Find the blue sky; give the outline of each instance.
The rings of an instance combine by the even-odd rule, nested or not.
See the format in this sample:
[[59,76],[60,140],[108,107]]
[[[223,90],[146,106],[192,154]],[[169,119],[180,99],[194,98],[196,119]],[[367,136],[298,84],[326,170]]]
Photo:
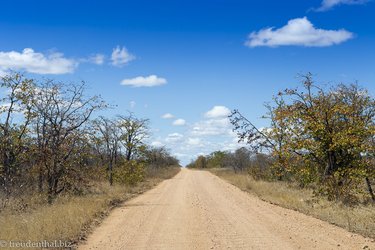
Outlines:
[[[150,118],[152,131],[150,142],[154,145],[165,145],[185,164],[197,155],[215,150],[231,150],[238,147],[225,115],[232,109],[237,108],[260,127],[268,125],[260,117],[264,112],[263,103],[267,101],[279,90],[298,85],[297,74],[312,72],[318,82],[327,83],[352,82],[356,81],[375,95],[375,5],[373,1],[354,0],[266,1],[235,0],[145,1],[25,1],[13,0],[1,2],[0,29],[0,74],[12,69],[28,72],[32,75],[70,81],[86,80],[90,93],[99,94],[111,104],[117,105],[116,109],[108,111],[108,116],[125,113],[128,109],[140,117]],[[168,113],[173,114],[171,118],[161,118]]]

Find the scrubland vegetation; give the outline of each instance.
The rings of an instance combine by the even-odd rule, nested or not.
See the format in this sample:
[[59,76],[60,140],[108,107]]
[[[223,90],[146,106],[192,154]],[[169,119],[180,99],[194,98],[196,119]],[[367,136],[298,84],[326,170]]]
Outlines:
[[266,105],[268,111],[263,118],[268,119],[270,126],[266,128],[258,128],[237,110],[233,111],[230,117],[231,121],[240,141],[247,143],[248,147],[239,149],[234,152],[226,152],[218,151],[206,156],[200,156],[187,166],[191,168],[208,169],[223,169],[213,171],[242,189],[251,191],[265,200],[307,213],[362,234],[375,237],[375,198],[373,188],[375,176],[375,100],[366,91],[355,84],[340,84],[329,88],[317,85],[310,74],[303,77],[302,89],[287,89],[276,94],[273,98],[273,102]]
[[[179,170],[179,162],[164,148],[156,148],[145,144],[149,134],[149,120],[137,117],[131,113],[108,117],[98,115],[110,107],[98,96],[88,96],[85,91],[85,84],[67,84],[50,80],[31,79],[17,72],[0,78],[2,93],[0,115],[0,240],[57,240],[78,241],[114,206],[138,193],[150,188],[162,180],[174,176]],[[357,85],[339,85],[329,88],[320,86],[314,83],[311,75],[306,75],[303,82],[303,89],[287,89],[274,96],[272,103],[266,105],[268,112],[264,118],[269,120],[270,126],[262,129],[257,127],[237,110],[233,111],[230,118],[239,139],[249,145],[232,152],[217,151],[205,156],[200,156],[188,165],[189,168],[208,169],[244,190],[251,192],[268,201],[312,215],[364,235],[375,237],[375,198],[373,187],[375,176],[375,102],[368,92]]]
[[236,173],[231,169],[224,168],[220,169],[212,167],[209,171],[231,183],[242,190],[257,196],[263,200],[280,206],[298,211],[331,223],[344,228],[351,232],[358,233],[365,236],[375,238],[375,206],[370,204],[357,204],[354,206],[349,206],[340,202],[330,201],[324,197],[314,195],[313,189],[307,188],[301,188],[295,183],[280,181],[268,181],[260,179],[256,180],[246,172],[240,172]]
[[34,194],[19,196],[11,200],[7,207],[0,214],[0,225],[1,223],[0,237],[4,240],[31,241],[35,242],[43,240],[49,241],[60,240],[69,242],[75,244],[79,241],[86,238],[87,234],[115,207],[124,201],[133,197],[153,187],[161,181],[172,177],[179,172],[180,168],[176,166],[157,170],[152,168],[148,168],[145,174],[145,181],[140,182],[135,185],[125,185],[118,183],[111,185],[106,181],[92,181],[89,188],[86,188],[85,194],[79,195],[59,195],[51,205],[44,205],[47,201],[47,197],[38,194]]
[[156,148],[148,146],[145,141],[149,134],[149,120],[138,118],[133,114],[128,113],[111,118],[100,116],[98,112],[102,112],[109,107],[99,96],[87,96],[84,83],[68,84],[51,80],[30,79],[16,72],[0,78],[0,85],[2,89],[0,115],[0,240],[30,240],[35,241],[78,240],[96,220],[107,213],[110,208],[140,192],[147,190],[162,180],[174,176],[179,170],[179,162],[164,148]]

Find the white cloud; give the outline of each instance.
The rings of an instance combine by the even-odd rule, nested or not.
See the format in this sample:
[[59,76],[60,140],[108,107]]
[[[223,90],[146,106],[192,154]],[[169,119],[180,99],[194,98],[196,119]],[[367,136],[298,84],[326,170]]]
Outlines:
[[203,120],[196,123],[194,125],[191,132],[193,135],[200,136],[204,136],[223,135],[228,134],[231,130],[231,126],[230,122],[228,118],[222,118],[220,119],[213,119]]
[[184,126],[186,123],[187,122],[183,119],[179,119],[175,120],[172,124],[175,126]]
[[163,85],[167,83],[167,81],[165,78],[161,78],[155,75],[151,75],[146,77],[140,76],[134,78],[128,79],[124,79],[121,83],[121,85],[136,87],[151,87]]
[[202,145],[201,144],[201,139],[199,138],[188,138],[187,140],[187,144],[194,146]]
[[[192,124],[187,124],[183,132],[168,134],[164,139],[160,138],[155,138],[154,141],[162,142],[168,148],[170,148],[172,154],[179,158],[181,160],[181,164],[188,164],[196,156],[200,154],[206,155],[219,150],[223,151],[227,150],[232,151],[244,145],[237,143],[238,139],[236,134],[232,130],[232,126],[228,117],[227,116],[231,111],[222,106],[214,106],[212,109],[204,113],[205,114],[202,119]],[[186,124],[185,120],[182,119],[184,124]]]
[[315,10],[318,11],[326,11],[331,9],[336,6],[341,5],[359,5],[364,4],[370,1],[371,0],[323,0],[320,7]]
[[113,49],[112,56],[111,54],[112,65],[120,67],[126,64],[135,59],[135,56],[129,53],[127,49],[124,47],[120,48],[120,46],[117,46],[117,47]]
[[298,18],[288,21],[288,24],[278,29],[270,28],[266,28],[256,32],[252,32],[249,36],[249,38],[245,45],[250,47],[265,46],[272,47],[292,45],[296,46],[317,47],[324,47],[339,44],[353,38],[353,33],[349,32],[344,29],[334,30],[317,29],[306,17],[302,18]]
[[53,52],[46,55],[40,52],[36,52],[31,48],[26,48],[21,52],[14,51],[4,52],[0,51],[0,71],[15,70],[24,70],[30,73],[43,74],[59,74],[72,73],[78,65],[78,62],[72,59],[68,59],[64,57],[62,53]]
[[168,135],[165,140],[166,142],[171,143],[176,143],[182,141],[184,137],[185,136],[179,133],[171,133],[173,134],[168,134]]
[[185,158],[189,156],[188,154],[180,153],[173,153],[174,156],[180,158]]
[[90,63],[98,65],[103,65],[105,61],[105,55],[101,54],[97,53],[99,54],[94,54],[86,58],[83,58],[79,59],[79,62],[82,63]]
[[205,117],[210,118],[217,118],[228,117],[231,113],[230,109],[224,106],[214,106],[212,109],[205,113]]
[[202,120],[195,123],[194,124],[191,129],[191,134],[197,136],[209,136],[222,135],[226,135],[231,134],[232,126],[228,117],[231,113],[230,109],[224,106],[215,106],[204,114],[205,119]]
[[104,62],[105,56],[102,54],[98,54],[94,55],[90,57],[89,58],[89,62],[99,65],[102,65]]
[[151,146],[156,147],[163,147],[164,145],[162,142],[158,141],[153,141],[152,143],[151,141]]
[[170,114],[171,113],[167,113],[161,116],[163,117],[161,118],[166,119],[170,119],[174,118],[174,115]]

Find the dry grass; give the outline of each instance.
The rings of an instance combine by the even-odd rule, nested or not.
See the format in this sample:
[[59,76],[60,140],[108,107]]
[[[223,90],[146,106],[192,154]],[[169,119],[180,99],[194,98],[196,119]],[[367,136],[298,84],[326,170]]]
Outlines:
[[358,233],[365,236],[375,238],[375,205],[361,205],[353,207],[349,207],[339,203],[332,202],[320,197],[318,198],[314,196],[311,190],[299,188],[296,186],[282,182],[276,182],[256,181],[247,174],[235,174],[233,171],[220,169],[212,169],[211,172],[243,190],[258,196],[263,200],[286,208],[293,209],[331,223],[344,228],[352,232]]
[[[81,196],[74,196],[60,197],[51,205],[42,205],[44,198],[35,196],[31,197],[27,200],[31,206],[23,211],[12,210],[11,206],[4,210],[0,214],[0,239],[8,241],[50,241],[59,240],[71,242],[76,242],[84,238],[89,231],[103,219],[113,207],[122,202],[153,187],[161,181],[172,177],[179,172],[180,168],[171,168],[171,169],[159,171],[148,175],[148,179],[134,187],[123,186],[119,185],[109,186],[109,184],[101,182],[95,183],[88,194]],[[13,205],[18,209],[19,203],[14,201]],[[27,202],[24,197],[22,202]]]

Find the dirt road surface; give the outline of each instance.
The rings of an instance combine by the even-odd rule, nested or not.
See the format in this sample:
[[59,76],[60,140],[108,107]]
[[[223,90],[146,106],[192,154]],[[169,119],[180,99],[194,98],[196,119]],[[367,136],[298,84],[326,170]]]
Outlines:
[[365,238],[319,220],[291,210],[286,209],[264,202],[253,196],[240,190],[208,172],[184,169],[172,179],[164,181],[155,188],[125,203],[120,207],[114,210],[106,220],[87,239],[78,249],[211,249],[354,249],[375,249],[375,241]]

